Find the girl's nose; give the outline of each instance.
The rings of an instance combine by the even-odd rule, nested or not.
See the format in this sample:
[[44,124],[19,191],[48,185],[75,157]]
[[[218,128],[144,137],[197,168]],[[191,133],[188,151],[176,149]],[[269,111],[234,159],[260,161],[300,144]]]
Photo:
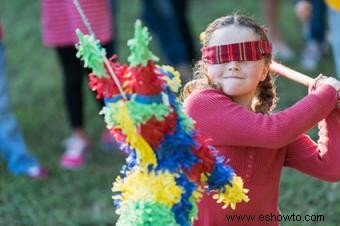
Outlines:
[[227,70],[230,71],[240,71],[240,67],[237,61],[232,61],[228,63],[227,64]]

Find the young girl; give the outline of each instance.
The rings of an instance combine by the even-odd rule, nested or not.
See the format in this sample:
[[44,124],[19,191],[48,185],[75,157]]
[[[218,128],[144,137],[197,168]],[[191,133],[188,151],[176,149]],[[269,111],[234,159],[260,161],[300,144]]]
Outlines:
[[[84,32],[88,32],[72,0],[62,0],[58,1],[52,0],[41,0],[42,37],[44,45],[55,49],[62,69],[64,79],[63,84],[64,100],[68,118],[68,123],[71,129],[71,136],[65,140],[65,150],[59,161],[61,167],[65,169],[77,169],[84,165],[86,160],[86,152],[89,148],[91,143],[85,128],[84,107],[84,98],[83,87],[84,77],[89,71],[83,68],[81,61],[76,56],[77,49],[74,46],[78,40],[75,31],[77,27]],[[79,0],[79,3],[83,9],[96,36],[100,41],[109,56],[113,56],[113,47],[114,39],[112,29],[112,16],[109,7],[109,2],[106,0]],[[110,138],[108,138],[108,134],[104,132],[102,137],[105,144],[110,144]],[[101,105],[104,104],[97,102]]]
[[[229,209],[224,210],[213,200],[209,194],[205,194],[200,203],[198,218],[195,222],[194,226],[241,225],[279,225],[279,217],[280,211],[278,207],[279,184],[281,171],[284,166],[291,167],[322,180],[334,182],[340,180],[340,144],[340,110],[336,109],[337,92],[340,88],[340,83],[336,79],[319,76],[310,90],[310,94],[291,107],[281,112],[270,114],[276,102],[275,86],[269,73],[269,67],[271,60],[271,45],[264,30],[252,20],[244,16],[233,15],[217,19],[208,26],[203,36],[202,60],[197,63],[195,74],[196,79],[187,84],[184,91],[184,106],[186,111],[196,122],[203,136],[212,140],[211,144],[220,150],[223,155],[230,159],[230,164],[243,179],[246,188],[250,189],[249,196],[251,202],[238,204],[236,210]],[[303,133],[319,122],[320,138],[317,144]],[[230,219],[234,215],[254,217],[254,221],[246,218],[242,220]]]

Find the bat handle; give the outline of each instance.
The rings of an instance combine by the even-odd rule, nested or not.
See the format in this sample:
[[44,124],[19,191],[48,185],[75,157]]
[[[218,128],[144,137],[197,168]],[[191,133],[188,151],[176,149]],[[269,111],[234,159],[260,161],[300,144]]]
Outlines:
[[[287,78],[303,85],[308,87],[309,86],[314,83],[314,79],[306,75],[296,71],[288,67],[278,63],[274,61],[273,60],[270,66],[270,71],[271,71],[279,75]],[[340,108],[340,91],[338,92],[337,107]]]

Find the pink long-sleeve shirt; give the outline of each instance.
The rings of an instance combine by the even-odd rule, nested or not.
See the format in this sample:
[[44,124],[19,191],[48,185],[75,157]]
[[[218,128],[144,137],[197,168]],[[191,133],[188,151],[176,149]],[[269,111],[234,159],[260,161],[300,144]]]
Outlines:
[[[79,28],[84,34],[90,34],[85,26],[85,25],[72,0],[42,0],[41,11],[42,9],[42,32],[43,42],[46,46],[53,47],[71,46],[78,42],[78,39],[75,32],[76,28]],[[112,38],[113,29],[112,18],[109,2],[109,0],[79,0],[79,3],[95,35],[100,41],[103,44],[108,43]]]
[[[245,225],[266,226],[278,226],[280,222],[266,216],[281,214],[278,207],[279,185],[281,171],[284,166],[291,167],[322,180],[331,181],[340,181],[340,111],[335,109],[337,94],[333,87],[325,85],[308,95],[291,107],[283,111],[269,115],[252,112],[234,102],[220,91],[213,89],[205,89],[197,90],[188,97],[184,104],[185,111],[195,120],[202,135],[212,139],[212,144],[220,150],[220,154],[230,158],[230,164],[235,170],[236,174],[243,178],[245,187],[251,190],[248,194],[251,202],[238,204],[235,211],[229,208],[224,210],[208,194],[204,195],[199,205],[198,220],[194,221],[195,226]],[[320,137],[317,144],[303,133],[318,123],[319,122]],[[254,220],[228,220],[226,215],[254,216]]]

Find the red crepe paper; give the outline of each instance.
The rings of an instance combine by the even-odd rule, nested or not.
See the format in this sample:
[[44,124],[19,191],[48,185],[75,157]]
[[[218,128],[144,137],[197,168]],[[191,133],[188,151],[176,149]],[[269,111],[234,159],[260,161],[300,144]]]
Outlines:
[[200,162],[193,166],[189,171],[187,169],[186,172],[187,174],[190,179],[197,182],[200,182],[201,174],[204,173],[211,173],[215,166],[215,157],[216,151],[211,151],[213,150],[209,149],[208,140],[198,136],[197,138],[196,138],[199,144],[197,145],[200,145],[199,148],[192,148],[192,152],[196,155]]
[[170,112],[162,121],[158,121],[154,116],[148,120],[145,124],[142,124],[139,128],[139,133],[154,149],[158,148],[159,144],[163,141],[165,135],[170,134],[173,132],[176,127],[176,116],[174,112]]
[[132,89],[132,92],[135,93],[143,95],[150,95],[148,96],[160,94],[159,93],[164,89],[162,87],[165,82],[162,78],[162,74],[158,73],[155,69],[155,64],[151,61],[149,61],[147,65],[147,66],[138,65],[134,67],[132,67],[127,70],[127,74],[130,78],[127,86]]

